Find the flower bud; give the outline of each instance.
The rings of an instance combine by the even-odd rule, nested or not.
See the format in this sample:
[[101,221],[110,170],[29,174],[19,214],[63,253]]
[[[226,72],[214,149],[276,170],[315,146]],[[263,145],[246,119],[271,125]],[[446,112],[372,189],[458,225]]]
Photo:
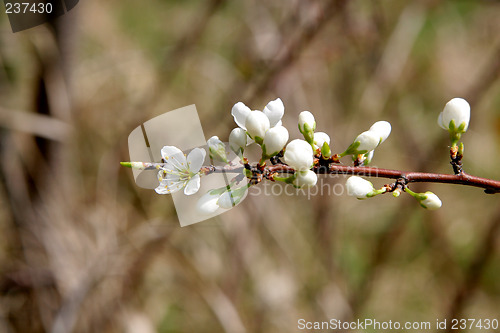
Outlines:
[[438,120],[438,125],[444,129],[448,130],[451,133],[465,133],[468,127],[470,120],[470,106],[468,102],[464,99],[460,98],[454,98],[445,105],[443,110],[440,114]]
[[281,125],[280,121],[284,114],[284,105],[281,99],[277,97],[277,99],[272,101],[267,104],[263,111],[263,112],[268,118],[270,122],[270,126],[273,127],[279,125]]
[[209,149],[210,157],[211,159],[223,162],[228,163],[228,162],[225,149],[225,144],[216,136],[212,136],[207,142]]
[[438,196],[433,193],[433,192],[428,191],[419,196],[421,197],[417,199],[422,207],[431,210],[435,210],[439,209],[442,205],[442,203]]
[[229,136],[229,145],[231,149],[236,155],[241,156],[243,153],[247,143],[247,135],[245,130],[241,128],[234,128],[231,132]]
[[289,139],[289,135],[288,131],[285,127],[281,126],[276,126],[271,128],[267,131],[262,145],[263,151],[263,156],[267,157],[271,157],[279,153],[283,148]]
[[262,144],[266,132],[270,127],[270,123],[269,119],[263,112],[259,111],[251,111],[246,119],[245,123],[246,129],[251,138],[253,138],[257,143]]
[[370,194],[374,192],[375,190],[372,183],[360,177],[356,176],[352,176],[346,181],[346,186],[348,195],[353,196],[359,199],[364,199],[368,198]]
[[370,127],[369,131],[376,133],[380,138],[379,144],[383,142],[387,139],[391,132],[391,125],[389,122],[385,121],[377,121]]
[[248,191],[246,186],[241,188],[235,189],[231,189],[223,193],[220,197],[217,202],[218,206],[225,209],[229,209],[237,205],[245,198]]
[[354,144],[359,143],[359,144],[356,148],[357,153],[362,154],[364,154],[375,149],[378,145],[380,141],[380,137],[377,133],[369,131],[366,131],[362,133],[354,140]]
[[196,210],[199,214],[206,215],[210,215],[214,213],[219,209],[219,205],[217,203],[220,197],[220,194],[214,194],[210,192],[208,192],[205,194],[197,201],[196,206]]
[[314,132],[316,128],[316,124],[315,119],[311,112],[307,111],[304,111],[299,114],[299,122],[298,124],[299,130],[303,135],[305,140],[312,145],[314,140]]
[[296,139],[287,144],[285,152],[284,157],[286,163],[290,166],[296,170],[301,171],[309,170],[313,164],[313,151],[311,145],[305,141],[300,139]]
[[330,142],[330,138],[326,133],[322,132],[317,132],[315,133],[314,134],[314,148],[316,149],[320,149],[322,148],[324,143],[326,142],[329,146]]
[[295,178],[292,183],[294,186],[299,188],[306,187],[311,187],[316,185],[317,181],[318,178],[316,173],[311,170],[307,170],[305,171],[298,171]]

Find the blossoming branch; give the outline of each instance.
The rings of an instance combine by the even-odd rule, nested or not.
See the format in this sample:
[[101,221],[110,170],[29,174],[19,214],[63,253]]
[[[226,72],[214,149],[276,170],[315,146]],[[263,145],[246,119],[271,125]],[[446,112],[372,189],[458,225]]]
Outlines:
[[[397,198],[403,192],[413,196],[423,208],[432,210],[440,208],[442,203],[438,196],[429,191],[418,193],[409,188],[410,183],[423,182],[444,183],[473,186],[483,188],[485,192],[491,194],[500,192],[500,181],[473,176],[464,172],[462,162],[464,147],[460,137],[467,131],[470,120],[470,107],[467,101],[461,98],[455,98],[447,103],[438,118],[438,125],[448,131],[451,143],[450,156],[454,174],[447,174],[412,172],[370,167],[375,149],[387,139],[391,132],[391,124],[385,120],[374,123],[367,131],[360,133],[342,153],[332,153],[330,137],[325,132],[316,132],[316,122],[312,113],[308,111],[300,112],[298,120],[298,127],[303,138],[289,141],[289,132],[282,124],[285,107],[280,98],[268,103],[262,111],[257,110],[253,111],[240,101],[232,107],[231,113],[237,126],[229,133],[229,149],[239,157],[239,162],[229,161],[226,146],[216,135],[209,139],[207,143],[210,159],[223,165],[203,165],[207,152],[201,148],[195,148],[186,155],[179,149],[173,146],[164,146],[161,151],[162,161],[157,163],[139,162],[121,162],[125,166],[142,170],[158,169],[158,186],[155,191],[160,194],[174,193],[183,189],[185,195],[191,195],[199,191],[201,178],[214,173],[232,172],[237,174],[227,186],[210,190],[198,200],[197,210],[202,213],[210,214],[220,209],[228,209],[240,203],[246,194],[248,188],[264,181],[283,182],[297,188],[315,187],[319,174],[339,174],[352,175],[347,179],[346,186],[348,195],[361,199],[371,198],[384,193],[390,193]],[[261,156],[258,161],[250,162],[245,154],[249,145],[260,146]],[[396,180],[378,189],[369,181],[359,176],[388,178]],[[352,166],[342,164],[341,159],[351,156]],[[242,185],[244,178],[246,183]]]

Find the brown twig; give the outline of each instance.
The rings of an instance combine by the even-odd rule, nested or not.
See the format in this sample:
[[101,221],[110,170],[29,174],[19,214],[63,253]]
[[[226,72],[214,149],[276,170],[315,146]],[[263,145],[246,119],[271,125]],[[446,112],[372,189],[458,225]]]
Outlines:
[[[415,172],[387,169],[373,167],[349,166],[335,164],[331,164],[327,167],[323,166],[315,167],[312,170],[318,174],[331,174],[352,175],[393,179],[398,180],[406,185],[412,183],[438,183],[462,185],[476,187],[484,189],[486,194],[492,194],[500,192],[500,181],[470,175],[464,172],[454,175],[437,173]],[[240,165],[229,165],[222,167],[210,166],[202,167],[201,172],[206,175],[213,173],[229,173],[242,172],[244,167]],[[262,174],[283,173],[292,174],[296,171],[291,167],[285,164],[276,164],[264,167]],[[158,169],[166,164],[161,163],[143,163],[144,170],[151,170]]]

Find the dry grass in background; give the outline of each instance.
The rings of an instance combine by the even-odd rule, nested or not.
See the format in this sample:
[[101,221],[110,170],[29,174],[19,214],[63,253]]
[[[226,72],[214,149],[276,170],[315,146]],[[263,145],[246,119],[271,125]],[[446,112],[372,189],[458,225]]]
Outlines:
[[[452,172],[448,162],[446,134],[435,122],[447,100],[459,96],[470,100],[473,120],[464,140],[466,146],[465,169],[472,174],[499,179],[500,87],[500,5],[498,1],[223,1],[103,1],[87,0],[55,23],[12,34],[5,15],[1,15],[0,60],[0,332],[296,332],[297,320],[364,319],[435,322],[436,318],[498,318],[500,305],[500,246],[499,242],[500,212],[498,196],[485,195],[478,189],[446,185],[414,186],[419,190],[433,190],[443,201],[444,207],[435,213],[422,210],[410,196],[384,196],[361,202],[346,196],[289,197],[285,196],[249,196],[240,207],[210,221],[180,229],[170,197],[136,187],[129,171],[117,163],[128,159],[127,136],[138,124],[164,112],[196,103],[207,138],[215,134],[225,140],[234,125],[229,108],[239,100],[260,109],[270,100],[281,96],[286,108],[284,123],[297,138],[296,121],[299,111],[310,110],[317,117],[318,129],[330,133],[336,153],[376,120],[389,120],[394,132],[375,155],[375,166],[423,171]],[[346,180],[339,176],[327,181],[332,185]]]

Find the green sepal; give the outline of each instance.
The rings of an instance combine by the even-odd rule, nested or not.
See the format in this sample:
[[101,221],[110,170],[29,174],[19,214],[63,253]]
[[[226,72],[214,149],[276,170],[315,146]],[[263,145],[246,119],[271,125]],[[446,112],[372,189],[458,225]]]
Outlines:
[[321,146],[321,153],[323,158],[328,159],[330,156],[331,158],[331,150],[327,142],[325,141],[323,144],[322,148]]

